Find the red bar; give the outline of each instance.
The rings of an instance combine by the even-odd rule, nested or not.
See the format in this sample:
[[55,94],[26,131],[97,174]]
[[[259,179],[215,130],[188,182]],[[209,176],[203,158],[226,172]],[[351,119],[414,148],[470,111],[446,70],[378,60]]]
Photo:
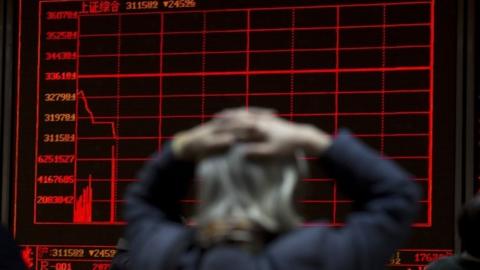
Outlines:
[[[197,55],[205,53],[206,55],[213,54],[242,54],[247,53],[247,50],[234,50],[230,51],[196,51],[188,52],[190,51],[182,52],[165,52],[162,54],[166,56],[185,55]],[[371,46],[367,47],[339,47],[338,49],[341,51],[370,50],[380,50],[383,48],[380,46]],[[430,48],[430,45],[399,45],[397,46],[385,46],[386,49],[411,49],[426,48]],[[328,51],[335,52],[337,48],[296,48],[294,52],[311,52]],[[267,50],[249,50],[250,53],[286,53],[290,52],[290,49],[271,49]],[[120,56],[123,57],[131,57],[154,56],[159,56],[160,53],[153,53],[121,53]],[[82,55],[78,55],[78,57],[83,58],[117,57],[119,54],[86,54]]]
[[163,73],[141,73],[119,74],[90,74],[78,75],[78,78],[82,79],[103,78],[137,78],[160,77],[177,77],[200,76],[233,76],[238,75],[242,76],[249,75],[271,75],[294,74],[328,73],[332,73],[341,72],[345,73],[352,72],[350,73],[361,72],[377,72],[400,71],[427,71],[431,69],[430,67],[420,66],[415,66],[411,67],[402,67],[368,68],[350,68],[328,69],[313,69],[291,70],[260,70],[245,72],[247,71],[223,71],[201,72],[185,72]]
[[[325,30],[343,30],[362,29],[379,28],[383,28],[384,25],[361,25],[341,26],[334,27],[336,26],[301,27],[293,27],[294,31],[302,31]],[[125,36],[157,36],[159,32],[148,32],[140,33],[110,33],[88,34],[80,35],[80,38],[110,37]],[[406,27],[426,27],[430,26],[430,23],[410,23],[408,24],[396,24],[386,25],[384,26],[389,28]],[[255,33],[260,32],[270,32],[289,31],[293,30],[290,28],[266,28],[264,29],[250,29],[250,31]],[[233,29],[229,30],[208,30],[208,33],[243,33],[249,31],[246,29]],[[164,35],[184,35],[186,34],[191,35],[198,34],[202,34],[203,31],[179,31],[177,32],[164,32]]]

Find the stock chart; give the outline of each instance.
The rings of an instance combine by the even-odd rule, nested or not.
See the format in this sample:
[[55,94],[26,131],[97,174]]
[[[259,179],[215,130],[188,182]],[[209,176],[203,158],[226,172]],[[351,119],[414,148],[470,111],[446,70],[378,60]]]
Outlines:
[[[122,218],[123,195],[129,183],[136,181],[136,174],[146,160],[177,132],[207,121],[218,111],[232,107],[270,107],[286,119],[315,125],[332,134],[344,128],[408,170],[424,191],[421,200],[422,210],[414,225],[415,237],[407,248],[401,249],[393,256],[389,265],[393,269],[420,269],[432,259],[453,253],[453,229],[453,193],[447,190],[453,186],[446,178],[453,175],[449,162],[453,157],[453,149],[446,147],[436,151],[439,143],[448,141],[449,133],[435,126],[440,122],[452,128],[452,120],[441,118],[450,103],[449,94],[437,90],[436,61],[435,1],[285,1],[277,5],[260,1],[205,1],[183,0],[166,1],[64,0],[23,1],[19,5],[18,75],[15,171],[15,195],[13,228],[17,241],[23,246],[23,256],[31,269],[108,269],[109,261],[115,253],[114,246],[125,224]],[[352,203],[337,190],[335,179],[329,179],[320,171],[312,170],[311,176],[300,183],[304,191],[297,204],[306,219],[306,226],[342,226]],[[188,214],[196,203],[194,196],[182,200]]]

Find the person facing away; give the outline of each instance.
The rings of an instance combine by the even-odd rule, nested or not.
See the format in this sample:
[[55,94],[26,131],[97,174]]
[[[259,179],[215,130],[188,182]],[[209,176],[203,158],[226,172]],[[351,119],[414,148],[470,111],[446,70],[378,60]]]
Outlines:
[[[126,237],[130,247],[131,264],[136,269],[150,270],[196,269],[263,270],[363,269],[368,270],[383,269],[389,258],[407,236],[418,207],[419,190],[408,174],[390,160],[383,159],[375,152],[351,136],[348,131],[342,131],[333,138],[314,126],[294,123],[277,117],[269,110],[249,108],[228,110],[217,115],[210,121],[179,134],[147,163],[139,175],[140,181],[132,185],[127,192],[125,214],[128,223]],[[326,227],[301,227],[301,220],[292,206],[292,195],[296,184],[307,172],[304,155],[308,157],[318,157],[317,162],[335,179],[342,190],[353,199],[354,211],[348,216],[344,226],[340,228]],[[199,203],[191,226],[182,225],[180,201],[193,181],[201,182],[198,193]]]
[[425,268],[428,270],[468,270],[473,269],[477,270],[480,269],[480,192],[470,201],[464,206],[458,219],[458,230],[464,250],[461,254],[442,258],[432,263]]

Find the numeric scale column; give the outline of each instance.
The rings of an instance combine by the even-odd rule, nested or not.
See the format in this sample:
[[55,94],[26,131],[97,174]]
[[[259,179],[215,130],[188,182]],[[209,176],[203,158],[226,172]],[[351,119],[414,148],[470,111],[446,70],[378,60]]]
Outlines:
[[76,96],[76,73],[75,66],[77,57],[76,48],[76,39],[78,38],[77,23],[81,2],[72,2],[67,5],[39,2],[39,9],[38,28],[37,83],[36,138],[35,142],[36,148],[34,211],[34,223],[70,223],[72,219],[73,207],[75,199],[75,181],[73,173],[75,134],[74,130],[76,118],[75,108]]

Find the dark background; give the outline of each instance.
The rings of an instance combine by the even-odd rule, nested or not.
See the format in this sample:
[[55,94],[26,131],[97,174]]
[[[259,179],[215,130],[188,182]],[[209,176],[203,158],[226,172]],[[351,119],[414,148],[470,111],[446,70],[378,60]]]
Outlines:
[[[479,158],[480,120],[480,91],[478,87],[478,76],[467,76],[479,61],[479,56],[474,54],[475,48],[471,42],[479,42],[479,29],[472,26],[480,24],[479,18],[471,11],[480,9],[471,1],[436,0],[435,54],[434,133],[434,153],[433,228],[414,228],[415,236],[413,241],[406,246],[410,248],[434,248],[454,249],[454,224],[455,214],[461,204],[480,188],[479,181],[480,162]],[[17,16],[14,11],[14,1],[2,1],[0,8],[0,81],[1,85],[0,100],[0,122],[2,146],[2,193],[2,221],[7,223],[11,220],[12,208],[13,167],[15,138],[20,135],[20,151],[26,158],[20,161],[26,174],[31,171],[33,142],[31,134],[35,133],[35,117],[34,110],[25,109],[20,112],[21,127],[16,135],[12,123],[15,123],[15,87],[14,83],[16,63],[15,58],[17,46],[13,46],[16,42],[18,33]],[[38,225],[31,224],[32,209],[30,200],[18,201],[17,208],[20,215],[17,237],[21,244],[84,244],[113,245],[116,239],[121,233],[121,227],[99,226],[95,228],[75,225],[68,226]],[[22,40],[23,45],[21,78],[35,78],[36,70],[35,64],[36,32],[36,1],[22,0],[24,8],[23,24],[25,28]],[[246,7],[268,6],[271,1],[232,1],[211,0],[200,4],[199,8]],[[19,97],[24,103],[23,108],[35,108],[35,97],[20,93]],[[35,89],[35,80],[22,79],[22,88]],[[352,3],[357,1],[334,1],[326,0],[320,4]],[[299,1],[282,1],[282,5],[298,5]],[[474,104],[469,104],[468,93],[474,93]],[[32,190],[28,183],[19,183],[27,191]],[[318,4],[320,1],[300,1],[304,4]],[[468,157],[469,146],[475,151]],[[59,243],[59,231],[63,242]],[[33,179],[27,175],[24,179]]]

